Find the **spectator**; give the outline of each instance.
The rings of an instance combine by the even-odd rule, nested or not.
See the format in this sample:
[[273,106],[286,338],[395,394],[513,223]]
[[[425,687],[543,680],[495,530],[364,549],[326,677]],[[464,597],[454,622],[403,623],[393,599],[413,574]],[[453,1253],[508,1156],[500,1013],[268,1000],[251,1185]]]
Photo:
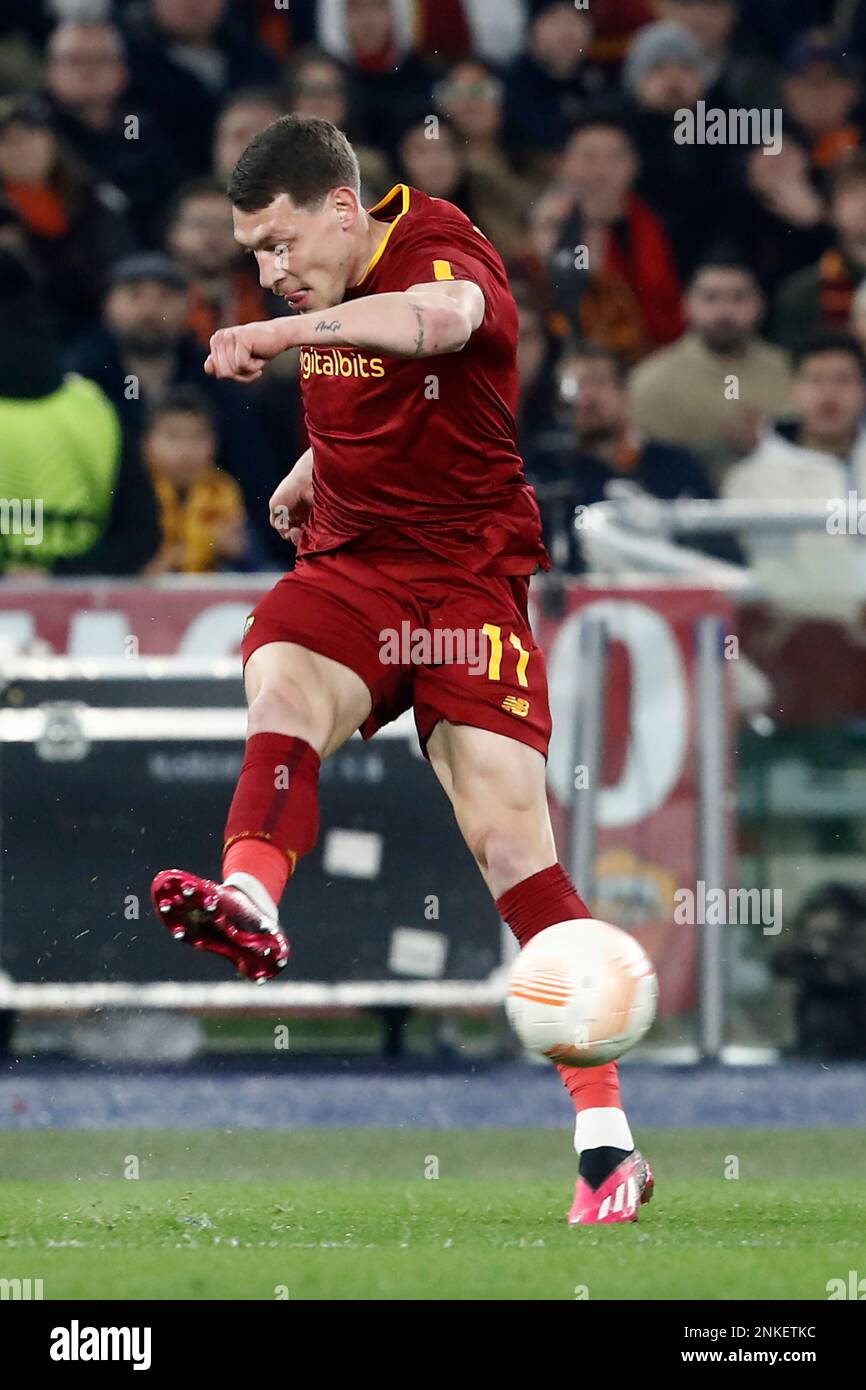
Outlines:
[[167,137],[151,112],[141,109],[141,103],[133,99],[121,32],[111,24],[67,22],[56,28],[49,41],[46,86],[54,128],[90,169],[103,179],[121,189],[128,202],[129,215],[139,236],[146,238],[154,236],[158,216],[182,176]]
[[200,346],[185,330],[188,311],[188,280],[186,274],[162,253],[137,253],[114,264],[104,302],[102,325],[79,337],[66,356],[68,367],[97,382],[121,414],[125,427],[139,434],[147,408],[155,406],[172,386],[200,382],[203,356]]
[[754,271],[768,302],[772,303],[781,285],[799,271],[814,265],[834,239],[826,220],[826,202],[812,179],[805,150],[797,140],[786,133],[778,154],[768,158],[760,148],[749,151],[746,161],[746,180],[744,186],[725,190],[708,199],[710,222],[719,241],[735,249]]
[[64,339],[97,316],[106,265],[129,248],[130,232],[124,213],[124,200],[117,190],[98,183],[51,129],[48,109],[39,101],[28,99],[0,103],[0,190],[15,209],[26,234],[29,248],[41,270],[47,300],[59,332]]
[[772,336],[783,345],[792,349],[817,327],[844,328],[849,321],[853,296],[866,273],[866,153],[859,151],[841,161],[830,177],[829,222],[835,234],[835,242],[821,257],[817,264],[797,273],[782,285],[777,297]]
[[862,128],[855,114],[862,97],[861,68],[855,57],[847,53],[830,30],[814,29],[797,39],[788,52],[783,90],[786,135],[789,131],[806,144],[813,169],[820,172],[831,169],[861,144]]
[[503,203],[498,182],[487,173],[470,171],[465,147],[446,118],[438,118],[435,138],[431,138],[426,121],[410,128],[404,136],[399,149],[398,170],[405,181],[434,197],[446,199],[462,209],[493,243],[504,258],[511,257],[521,242],[523,230],[520,209]]
[[286,113],[286,103],[276,90],[264,88],[251,88],[238,91],[228,99],[219,114],[215,130],[212,165],[215,179],[225,186],[241,154],[254,136]]
[[[558,371],[561,394],[572,410],[573,434],[567,446],[545,460],[533,479],[538,489],[548,544],[555,561],[574,572],[582,570],[583,563],[572,522],[575,507],[591,505],[606,498],[608,485],[614,480],[627,479],[652,496],[663,499],[714,497],[715,490],[702,464],[686,450],[639,434],[631,418],[624,370],[613,354],[593,343],[583,343],[565,354]],[[731,547],[724,547],[724,558],[731,558]],[[718,555],[718,545],[705,547]]]
[[0,191],[0,246],[16,251],[25,261],[29,256],[26,234],[14,206],[4,194]]
[[324,0],[319,7],[319,44],[324,51],[346,65],[350,72],[351,105],[362,143],[382,148],[390,157],[409,125],[431,111],[433,71],[413,48],[415,11],[411,0]]
[[587,119],[569,140],[560,163],[559,184],[572,195],[572,213],[564,222],[553,261],[553,279],[558,305],[571,323],[574,336],[595,340],[630,363],[676,338],[682,329],[681,288],[671,246],[661,221],[634,190],[640,166],[628,129],[605,115]]
[[187,274],[190,284],[188,326],[203,349],[207,349],[210,338],[218,328],[261,320],[270,316],[271,308],[254,275],[245,263],[234,237],[231,206],[226,193],[216,180],[202,179],[185,186],[179,193],[170,213],[166,241],[167,247],[176,262]]
[[866,354],[866,280],[863,280],[852,300],[850,317],[848,328],[852,336],[856,338]]
[[0,494],[11,505],[20,504],[22,526],[5,529],[0,541],[0,566],[6,574],[40,571],[58,575],[91,574],[117,575],[138,573],[160,544],[155,498],[139,459],[134,439],[126,434],[112,405],[96,385],[76,376],[63,376],[51,323],[31,269],[19,253],[4,246],[0,250],[0,319],[15,330],[0,337]]
[[285,0],[278,6],[275,0],[248,0],[248,12],[251,29],[257,36],[261,44],[272,53],[279,63],[284,63],[291,53],[312,42],[314,36],[316,20],[316,0]]
[[466,146],[467,166],[471,173],[482,174],[495,182],[501,190],[501,197],[515,208],[526,206],[526,182],[518,177],[503,146],[504,88],[501,79],[481,61],[470,58],[456,64],[437,85],[434,94],[438,107],[451,121]]
[[[756,501],[818,501],[826,505],[845,502],[850,492],[866,496],[866,357],[856,340],[846,334],[820,333],[807,340],[797,354],[792,403],[797,418],[791,422],[776,421],[749,456],[729,471],[723,485],[723,494],[730,499]],[[744,546],[770,600],[790,613],[826,616],[834,620],[855,619],[861,611],[864,595],[861,537],[837,533],[828,526],[825,533],[762,533],[744,537]]]
[[52,23],[41,4],[28,4],[26,0],[7,0],[0,10],[0,92],[10,94],[26,94],[36,89],[40,82],[42,63],[42,51]]
[[536,474],[543,469],[543,454],[556,449],[557,388],[555,366],[559,352],[559,343],[547,328],[543,312],[530,296],[518,293],[519,330],[517,354],[520,389],[518,413],[518,436],[520,451],[529,472]]
[[281,400],[288,393],[277,385],[273,388],[287,413],[279,418],[279,454],[270,425],[269,383],[239,392],[230,384],[203,375],[204,349],[188,330],[188,277],[163,254],[145,253],[124,259],[113,268],[101,326],[82,337],[66,357],[69,368],[97,382],[114,404],[129,434],[140,437],[148,414],[175,388],[191,386],[203,392],[216,421],[220,444],[220,463],[241,485],[255,532],[257,550],[271,563],[287,567],[286,547],[268,524],[267,500],[285,470],[281,463],[282,452],[304,451],[298,422]]
[[833,11],[836,7],[835,0],[740,0],[741,14],[751,36],[753,46],[767,57],[777,62],[779,54],[785,52],[794,37],[813,27],[816,22],[830,22]]
[[709,231],[705,212],[708,191],[726,187],[735,181],[734,151],[729,147],[698,142],[679,143],[676,112],[694,108],[699,100],[707,100],[713,68],[700,42],[688,28],[674,22],[661,22],[639,31],[628,52],[623,77],[627,95],[626,111],[641,167],[638,189],[664,221],[682,271],[690,272],[707,242]]
[[552,183],[529,205],[526,217],[527,224],[519,251],[510,261],[508,266],[516,299],[520,302],[521,293],[528,296],[543,315],[547,329],[559,343],[569,338],[570,331],[569,321],[563,312],[557,308],[552,278],[554,255],[565,221],[573,210],[573,199],[568,191]]
[[561,239],[564,227],[574,208],[574,197],[572,192],[560,182],[554,182],[547,185],[529,207],[527,221],[527,244],[548,277],[556,249]]
[[787,407],[790,390],[789,368],[784,352],[760,340],[758,329],[765,303],[751,269],[722,253],[710,255],[695,271],[686,298],[688,330],[680,340],[643,361],[632,375],[630,388],[636,426],[651,437],[697,451],[717,483],[727,467],[755,446],[761,419],[778,414]]
[[323,48],[348,64],[358,66],[358,58],[369,63],[372,56],[387,51],[406,52],[417,42],[418,53],[438,66],[461,59],[473,52],[490,62],[502,64],[510,60],[520,49],[525,33],[525,0],[385,0],[354,0],[317,0],[319,42]]
[[526,0],[420,0],[420,29],[419,52],[439,64],[475,55],[487,63],[503,66],[515,57],[524,43],[526,27]]
[[239,11],[230,8],[227,0],[147,0],[146,4],[124,10],[128,28],[130,65],[148,107],[158,111],[188,176],[201,173],[208,168],[216,116],[229,94],[239,88],[271,84],[278,79],[278,65],[271,52],[244,28]]
[[842,883],[827,883],[812,890],[796,914],[789,943],[779,948],[771,960],[775,975],[793,981],[796,988],[795,1019],[795,1040],[790,1055],[817,1060],[866,1060],[866,894],[863,889]]
[[776,87],[775,71],[768,62],[759,63],[754,60],[736,55],[734,44],[738,18],[738,0],[660,0],[660,17],[686,27],[700,43],[708,62],[708,87],[706,98],[709,106],[727,109],[745,106],[766,106]]
[[593,38],[589,54],[591,62],[598,64],[611,86],[618,85],[621,66],[633,35],[641,28],[657,19],[658,0],[592,0]]
[[143,437],[143,450],[160,506],[163,543],[158,553],[150,562],[146,571],[150,576],[168,572],[205,573],[220,569],[245,568],[247,545],[246,516],[243,495],[235,480],[216,466],[217,440],[216,423],[205,398],[191,388],[178,388],[168,393],[148,418]]
[[350,88],[345,71],[337,62],[322,51],[310,48],[297,56],[289,75],[289,110],[294,114],[312,116],[330,121],[350,137],[358,159],[361,174],[363,199],[369,206],[378,201],[393,187],[394,180],[389,161],[381,151],[356,139],[355,122],[350,106]]
[[506,71],[506,142],[529,167],[538,162],[543,173],[549,174],[553,157],[560,151],[585,110],[588,99],[595,97],[604,89],[606,79],[602,69],[587,61],[592,35],[592,22],[587,11],[577,9],[570,0],[546,0],[532,19],[526,51]]

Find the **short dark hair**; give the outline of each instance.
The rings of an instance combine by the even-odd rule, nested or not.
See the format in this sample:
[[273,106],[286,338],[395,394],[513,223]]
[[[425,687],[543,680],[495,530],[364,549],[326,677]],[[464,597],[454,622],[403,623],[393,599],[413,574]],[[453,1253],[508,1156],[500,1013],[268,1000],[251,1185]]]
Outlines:
[[627,369],[621,358],[611,349],[596,341],[588,339],[570,340],[564,346],[560,360],[559,366],[562,367],[575,360],[580,360],[605,363],[610,366],[618,385],[624,385],[627,375]]
[[222,103],[219,112],[220,117],[227,111],[243,105],[254,105],[269,106],[281,112],[286,110],[286,98],[285,93],[279,86],[254,85],[244,87],[238,88],[231,92]]
[[287,194],[295,206],[301,208],[319,207],[333,187],[347,186],[360,193],[360,176],[357,158],[345,134],[331,123],[320,118],[292,114],[280,118],[255,136],[239,159],[229,181],[228,194],[233,205],[245,212],[260,211],[282,193]]
[[166,218],[165,224],[170,230],[174,227],[187,203],[197,198],[210,197],[219,197],[224,201],[226,197],[226,190],[220,180],[209,175],[205,175],[184,183],[178,190],[170,202]]
[[756,290],[760,288],[758,278],[754,269],[736,247],[722,245],[712,248],[706,252],[695,266],[688,278],[687,287],[691,289],[700,275],[708,271],[721,270],[740,274],[749,279]]
[[209,426],[213,433],[217,435],[217,427],[214,412],[206,396],[196,386],[177,386],[170,389],[148,412],[146,422],[146,433],[163,417],[169,414],[184,414],[196,416]]
[[857,339],[843,330],[821,329],[808,334],[797,346],[793,355],[794,370],[799,371],[804,364],[812,358],[831,353],[841,353],[847,355],[856,361],[861,376],[866,382],[866,354]]
[[570,143],[581,134],[597,130],[611,130],[619,134],[629,146],[632,152],[639,157],[636,135],[633,123],[626,114],[614,108],[607,102],[600,100],[597,104],[589,106],[573,125],[566,143]]

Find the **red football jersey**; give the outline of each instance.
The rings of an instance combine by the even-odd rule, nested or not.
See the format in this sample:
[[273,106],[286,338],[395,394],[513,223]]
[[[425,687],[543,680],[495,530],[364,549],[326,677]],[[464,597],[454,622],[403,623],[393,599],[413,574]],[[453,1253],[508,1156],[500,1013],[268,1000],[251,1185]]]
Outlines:
[[417,545],[480,573],[518,575],[549,567],[535,495],[526,482],[516,442],[518,316],[501,257],[484,235],[453,205],[401,184],[369,212],[391,227],[360,282],[347,292],[346,301],[440,280],[471,280],[483,290],[486,307],[484,321],[461,352],[411,360],[348,348],[301,348],[300,373],[307,426],[314,455],[314,506],[299,548],[300,555],[334,550],[374,533],[377,545],[390,536],[398,549]]

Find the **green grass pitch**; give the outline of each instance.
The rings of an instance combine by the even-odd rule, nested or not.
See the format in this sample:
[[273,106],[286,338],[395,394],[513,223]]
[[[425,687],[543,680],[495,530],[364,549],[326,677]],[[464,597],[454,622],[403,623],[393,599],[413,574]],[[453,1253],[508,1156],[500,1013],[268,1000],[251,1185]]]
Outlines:
[[573,1189],[574,1160],[566,1130],[443,1131],[323,1130],[291,1132],[149,1131],[0,1131],[0,1279],[42,1279],[44,1299],[554,1299],[827,1299],[827,1281],[866,1275],[866,1188],[852,1179],[862,1166],[862,1136],[857,1131],[665,1130],[642,1132],[639,1141],[656,1168],[657,1193],[636,1226],[568,1230],[564,1219]]

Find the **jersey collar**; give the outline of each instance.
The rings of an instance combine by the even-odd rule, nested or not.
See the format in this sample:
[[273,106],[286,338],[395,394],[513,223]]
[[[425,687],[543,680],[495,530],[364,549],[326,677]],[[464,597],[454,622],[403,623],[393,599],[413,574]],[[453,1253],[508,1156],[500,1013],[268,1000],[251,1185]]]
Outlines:
[[382,257],[397,225],[410,209],[411,191],[406,184],[398,184],[393,187],[380,202],[367,210],[369,215],[373,216],[399,200],[399,210],[393,218],[389,227],[382,241],[368,264],[361,277],[351,288],[357,288],[367,279]]

